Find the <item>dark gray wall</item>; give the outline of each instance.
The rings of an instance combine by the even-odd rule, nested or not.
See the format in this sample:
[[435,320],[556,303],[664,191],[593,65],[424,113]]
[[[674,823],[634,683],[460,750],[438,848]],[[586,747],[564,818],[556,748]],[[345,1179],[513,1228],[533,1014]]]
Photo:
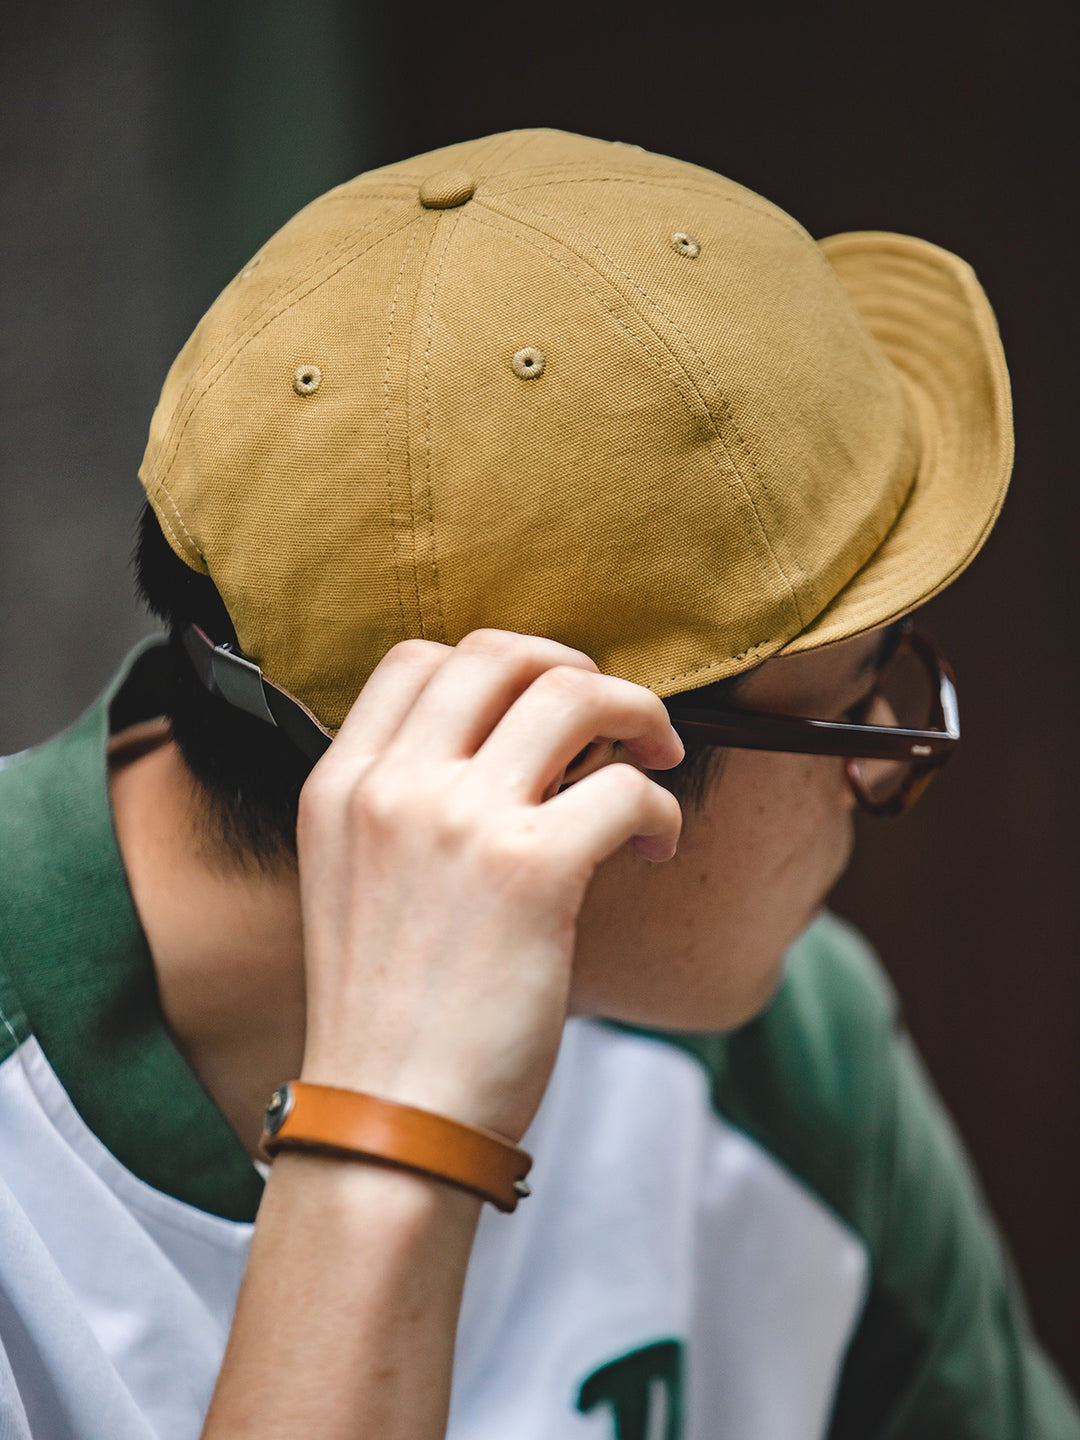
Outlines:
[[125,565],[136,508],[135,476],[147,423],[165,368],[192,319],[192,294],[201,288],[200,235],[206,218],[191,204],[200,162],[189,135],[171,119],[183,91],[185,59],[149,8],[46,6],[5,7],[0,25],[0,92],[4,97],[0,247],[3,303],[0,324],[0,750],[22,746],[70,719],[109,675],[119,651],[146,627],[130,597]]
[[136,476],[152,410],[168,366],[205,307],[246,257],[299,206],[365,162],[357,132],[365,107],[352,97],[353,72],[361,68],[342,6],[249,0],[217,5],[47,0],[0,11],[0,180],[0,274],[4,275],[0,337],[0,753],[22,747],[68,722],[101,688],[125,648],[152,627],[132,598],[127,565],[141,493]]

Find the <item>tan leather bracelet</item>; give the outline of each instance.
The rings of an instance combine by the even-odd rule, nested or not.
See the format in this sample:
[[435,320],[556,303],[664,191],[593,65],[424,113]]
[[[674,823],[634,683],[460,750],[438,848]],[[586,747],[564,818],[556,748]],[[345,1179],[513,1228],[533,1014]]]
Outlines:
[[461,1123],[432,1112],[360,1092],[292,1080],[276,1089],[266,1109],[260,1150],[270,1160],[283,1148],[303,1149],[348,1158],[360,1158],[420,1172],[472,1192],[506,1212],[514,1211],[520,1199],[532,1193],[524,1179],[533,1164],[530,1155],[496,1133]]

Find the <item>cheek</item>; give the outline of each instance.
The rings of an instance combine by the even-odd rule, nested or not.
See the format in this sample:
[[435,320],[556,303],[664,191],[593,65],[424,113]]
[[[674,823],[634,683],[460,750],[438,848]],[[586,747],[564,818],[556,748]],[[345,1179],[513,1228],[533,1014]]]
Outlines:
[[754,752],[734,752],[704,813],[698,817],[689,837],[692,848],[708,859],[717,878],[722,870],[740,877],[739,893],[749,901],[768,893],[774,904],[788,896],[797,904],[801,882],[812,885],[820,875],[833,872],[846,861],[850,846],[853,803],[840,761],[825,757],[779,755]]
[[748,1019],[768,1001],[776,985],[784,952],[810,920],[844,867],[851,844],[851,805],[839,763],[817,758],[733,752],[700,811],[687,811],[678,855],[665,866],[650,866],[627,850],[611,858],[594,879],[579,929],[578,999],[588,1008],[633,1021],[689,1028],[727,1028]]

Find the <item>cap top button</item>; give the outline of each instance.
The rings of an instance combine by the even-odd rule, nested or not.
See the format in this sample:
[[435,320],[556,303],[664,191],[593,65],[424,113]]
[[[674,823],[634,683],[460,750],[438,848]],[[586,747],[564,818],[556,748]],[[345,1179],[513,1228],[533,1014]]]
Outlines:
[[463,204],[471,198],[476,188],[476,183],[470,175],[464,171],[439,171],[423,180],[419,189],[419,201],[425,208],[440,209],[454,208]]

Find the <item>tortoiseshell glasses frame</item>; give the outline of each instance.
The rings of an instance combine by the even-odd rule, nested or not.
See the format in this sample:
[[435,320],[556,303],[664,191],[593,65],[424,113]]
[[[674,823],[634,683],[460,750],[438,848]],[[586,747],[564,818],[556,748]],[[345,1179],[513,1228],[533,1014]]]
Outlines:
[[[688,747],[708,746],[843,757],[847,778],[861,808],[874,815],[898,815],[909,809],[953,752],[960,737],[955,681],[948,663],[928,638],[905,625],[898,635],[896,654],[910,653],[923,667],[929,686],[925,728],[908,728],[758,712],[735,707],[711,708],[692,692],[665,700],[673,725]],[[238,708],[282,729],[297,747],[314,763],[330,744],[333,736],[300,701],[265,678],[259,667],[228,644],[217,644],[194,624],[184,632],[184,643],[198,676],[207,689]],[[858,766],[860,761],[891,763],[895,768],[878,775],[877,791]],[[880,691],[872,688],[859,707],[868,714]]]
[[[696,702],[692,692],[665,700],[674,727],[688,748],[706,745],[740,749],[844,757],[846,776],[861,809],[876,816],[896,816],[909,810],[954,751],[961,737],[955,679],[948,662],[929,638],[906,625],[899,634],[895,653],[909,655],[925,669],[928,686],[928,711],[920,728],[837,721],[745,710],[734,706],[713,709]],[[860,767],[859,761],[890,762],[897,769],[885,772],[885,782],[875,789]],[[860,707],[868,714],[880,692],[874,688]]]

